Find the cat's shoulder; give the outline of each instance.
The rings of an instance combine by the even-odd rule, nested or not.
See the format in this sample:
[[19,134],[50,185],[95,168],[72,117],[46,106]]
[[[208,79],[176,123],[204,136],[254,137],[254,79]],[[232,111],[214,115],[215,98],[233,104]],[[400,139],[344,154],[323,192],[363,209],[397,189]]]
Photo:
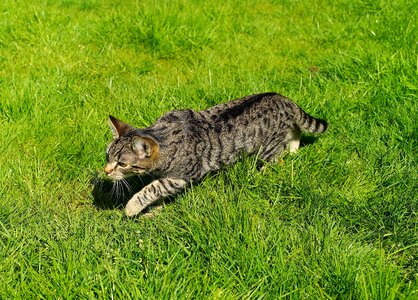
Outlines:
[[190,109],[182,109],[180,110],[173,110],[166,113],[163,116],[158,119],[158,122],[175,123],[189,122],[189,121],[197,118],[198,114],[194,110]]

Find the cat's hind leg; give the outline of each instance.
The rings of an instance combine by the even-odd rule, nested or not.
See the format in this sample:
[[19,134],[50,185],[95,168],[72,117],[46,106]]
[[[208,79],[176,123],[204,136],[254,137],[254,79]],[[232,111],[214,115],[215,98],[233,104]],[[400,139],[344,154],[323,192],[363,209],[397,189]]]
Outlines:
[[138,214],[149,205],[162,198],[173,195],[185,188],[187,186],[187,182],[181,179],[163,178],[152,182],[137,193],[129,200],[125,208],[126,215],[130,217],[134,216]]
[[295,153],[298,149],[300,145],[301,135],[301,130],[297,127],[288,133],[286,138],[287,138],[288,141],[287,146],[289,153]]
[[282,140],[278,143],[274,144],[274,146],[267,146],[266,151],[262,152],[261,158],[271,163],[278,163],[283,162],[282,157],[285,152],[294,153],[297,151],[300,145],[301,132],[298,126],[289,130]]
[[300,144],[300,140],[291,140],[289,143],[288,148],[290,153],[295,153],[298,149]]

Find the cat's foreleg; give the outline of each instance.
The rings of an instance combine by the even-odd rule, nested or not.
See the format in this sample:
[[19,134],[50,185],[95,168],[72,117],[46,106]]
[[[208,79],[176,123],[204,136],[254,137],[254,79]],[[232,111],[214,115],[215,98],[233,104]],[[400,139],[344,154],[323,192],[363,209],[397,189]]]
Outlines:
[[152,182],[137,193],[129,200],[125,208],[126,215],[130,217],[138,214],[149,205],[158,200],[164,197],[170,196],[175,194],[185,188],[187,184],[186,180],[179,179],[167,178],[163,178]]

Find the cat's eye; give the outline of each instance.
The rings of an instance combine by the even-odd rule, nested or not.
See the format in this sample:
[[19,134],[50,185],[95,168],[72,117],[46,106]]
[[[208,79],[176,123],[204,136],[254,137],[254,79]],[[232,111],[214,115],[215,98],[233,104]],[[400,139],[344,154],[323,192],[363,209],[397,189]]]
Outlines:
[[120,162],[118,162],[118,165],[123,168],[127,166],[127,164]]

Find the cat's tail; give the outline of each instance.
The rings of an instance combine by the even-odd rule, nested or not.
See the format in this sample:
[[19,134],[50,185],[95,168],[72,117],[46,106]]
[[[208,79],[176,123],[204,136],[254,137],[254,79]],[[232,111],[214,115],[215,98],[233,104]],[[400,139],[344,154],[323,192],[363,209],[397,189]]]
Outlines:
[[328,123],[325,120],[312,117],[304,111],[297,105],[291,101],[292,105],[292,109],[295,116],[295,122],[302,130],[303,131],[310,133],[322,133],[326,131],[328,127]]

